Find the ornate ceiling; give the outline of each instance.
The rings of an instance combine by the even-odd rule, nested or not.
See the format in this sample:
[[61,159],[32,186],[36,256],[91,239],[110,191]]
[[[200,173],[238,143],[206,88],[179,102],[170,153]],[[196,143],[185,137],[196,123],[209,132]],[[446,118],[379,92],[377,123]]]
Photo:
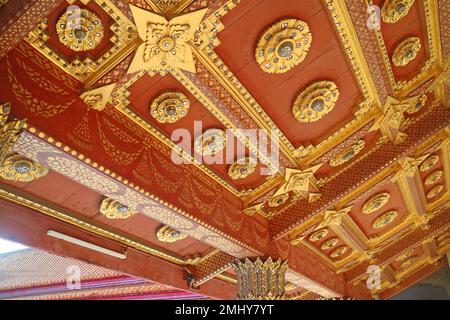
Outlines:
[[[267,256],[288,260],[286,294],[293,299],[345,296],[364,299],[390,297],[442,267],[449,247],[450,197],[449,23],[450,3],[444,0],[305,0],[300,3],[289,0],[186,0],[170,1],[142,0],[26,0],[2,2],[0,21],[1,138],[0,197],[5,205],[15,206],[23,219],[31,215],[44,230],[47,223],[63,226],[83,238],[137,254],[114,268],[183,289],[199,290],[203,294],[226,299],[236,293],[236,275],[230,267],[236,258]],[[14,218],[0,233],[46,250],[53,248],[72,257],[74,249],[23,235],[25,231]],[[133,264],[146,256],[171,264],[177,277],[163,272],[159,277]],[[269,142],[268,152],[261,152],[261,140],[252,139],[247,133],[263,129]],[[369,288],[370,266],[379,266],[382,283],[376,288]],[[89,252],[76,252],[78,259],[91,260],[104,266],[104,259]],[[225,155],[227,161],[215,161]],[[5,213],[2,219],[13,219]]]

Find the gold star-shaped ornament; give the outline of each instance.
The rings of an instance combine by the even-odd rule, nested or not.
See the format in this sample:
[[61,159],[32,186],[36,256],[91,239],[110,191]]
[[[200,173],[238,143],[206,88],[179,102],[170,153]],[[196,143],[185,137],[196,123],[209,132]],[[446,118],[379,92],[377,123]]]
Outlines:
[[137,49],[133,60],[129,68],[128,73],[132,73],[143,70],[158,72],[163,75],[167,73],[172,68],[179,68],[191,72],[195,72],[195,65],[191,48],[188,42],[193,38],[196,30],[207,10],[205,9],[178,16],[169,21],[161,16],[134,6],[130,5],[139,36],[143,42]]

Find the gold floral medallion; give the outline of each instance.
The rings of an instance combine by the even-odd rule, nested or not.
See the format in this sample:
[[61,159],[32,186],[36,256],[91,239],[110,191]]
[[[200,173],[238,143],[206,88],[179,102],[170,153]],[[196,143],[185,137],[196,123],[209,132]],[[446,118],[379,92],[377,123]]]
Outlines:
[[409,37],[396,46],[392,56],[392,61],[395,66],[400,67],[405,66],[415,59],[421,47],[421,43],[419,37]]
[[420,166],[420,170],[421,172],[425,172],[429,170],[436,165],[439,160],[439,158],[437,155],[433,155],[425,160],[424,161]]
[[56,25],[56,29],[60,42],[72,50],[77,51],[86,51],[91,50],[98,46],[103,39],[104,33],[102,22],[96,14],[86,9],[78,9],[68,10],[60,17]]
[[380,209],[388,202],[390,198],[390,194],[386,192],[384,192],[374,196],[367,201],[365,203],[362,210],[364,214],[370,214]]
[[425,185],[432,185],[439,181],[443,175],[443,172],[440,170],[439,170],[432,173],[427,177],[425,181]]
[[323,250],[327,250],[332,248],[336,246],[338,244],[339,240],[336,238],[332,238],[326,241],[321,245],[321,249]]
[[236,161],[236,162],[231,165],[228,171],[228,175],[234,180],[241,179],[243,179],[249,176],[254,172],[256,168],[257,162],[254,158],[245,157]]
[[309,240],[313,242],[319,241],[326,237],[328,234],[328,230],[326,229],[322,229],[317,231],[315,231],[310,237],[309,235]]
[[440,184],[434,187],[427,193],[427,197],[428,199],[432,199],[436,197],[444,190],[444,186]]
[[100,209],[100,213],[109,219],[126,219],[138,213],[127,206],[122,204],[119,202],[109,198],[105,198],[102,202]]
[[309,50],[312,40],[312,36],[310,32],[308,24],[303,21],[295,19],[285,19],[276,23],[264,32],[259,41],[255,51],[255,57],[259,66],[264,72],[271,73],[285,73],[293,68],[304,60]]
[[194,148],[196,152],[202,155],[209,156],[213,156],[223,149],[226,143],[226,134],[223,130],[217,129],[208,129],[201,135],[196,139],[194,144]]
[[381,215],[376,219],[374,221],[372,224],[372,228],[376,229],[380,229],[392,223],[398,216],[398,212],[394,210],[392,210],[387,212],[386,212]]
[[365,141],[361,139],[335,157],[335,158],[330,161],[330,165],[333,167],[336,167],[345,163],[351,160],[363,150],[365,145]]
[[156,233],[156,236],[159,241],[167,243],[172,243],[187,238],[187,234],[181,232],[172,228],[169,226],[164,225],[159,227]]
[[289,198],[289,193],[286,193],[271,197],[269,201],[268,200],[268,205],[271,207],[277,207],[282,205],[286,203],[286,202]]
[[424,93],[423,95],[419,96],[416,101],[415,103],[411,104],[411,105],[409,109],[405,111],[409,114],[413,114],[421,110],[426,104],[427,100],[427,97]]
[[302,90],[296,99],[292,108],[292,111],[297,121],[304,123],[313,122],[317,121],[332,111],[339,97],[339,91],[335,83],[331,81],[319,81],[311,84]]
[[44,176],[48,174],[49,170],[38,163],[35,162],[18,154],[12,154],[5,159],[4,163],[0,167],[0,177],[9,180],[23,182],[30,182]]
[[338,248],[331,252],[330,256],[333,258],[337,258],[340,257],[346,253],[348,249],[346,246],[342,246]]
[[190,105],[189,101],[184,94],[177,92],[169,92],[159,95],[152,103],[150,109],[150,113],[154,119],[161,123],[174,123],[187,115]]
[[414,3],[414,0],[388,0],[384,2],[381,12],[383,22],[388,23],[394,23],[406,16]]

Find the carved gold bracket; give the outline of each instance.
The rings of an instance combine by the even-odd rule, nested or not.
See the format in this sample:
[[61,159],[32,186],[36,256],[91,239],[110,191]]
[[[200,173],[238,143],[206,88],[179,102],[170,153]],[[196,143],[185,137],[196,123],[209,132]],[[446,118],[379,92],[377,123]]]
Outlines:
[[8,119],[11,107],[10,103],[6,103],[4,104],[0,104],[0,164],[3,164],[8,156],[12,153],[12,149],[15,143],[18,138],[20,131],[25,126],[26,120],[13,120],[8,122]]

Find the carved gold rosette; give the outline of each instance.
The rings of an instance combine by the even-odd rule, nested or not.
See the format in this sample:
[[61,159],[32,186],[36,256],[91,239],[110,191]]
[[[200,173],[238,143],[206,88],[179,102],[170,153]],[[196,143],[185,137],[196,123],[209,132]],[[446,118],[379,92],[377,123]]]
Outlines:
[[367,201],[365,203],[362,209],[363,213],[366,214],[370,214],[382,208],[388,202],[390,198],[390,194],[386,192],[384,192],[374,196]]
[[381,11],[381,15],[384,23],[394,23],[398,21],[407,15],[413,4],[415,0],[389,0],[385,1]]
[[150,109],[150,113],[158,122],[163,123],[173,123],[179,120],[187,115],[190,106],[190,102],[184,94],[177,92],[168,92],[160,95],[152,102]]
[[186,234],[165,225],[158,227],[158,229],[156,235],[157,239],[162,242],[168,243],[172,243],[187,238]]
[[427,177],[425,181],[425,185],[432,185],[439,181],[443,175],[443,172],[440,170],[434,172]]
[[444,190],[444,186],[442,185],[438,185],[434,187],[427,193],[427,198],[430,199],[432,199],[436,197]]
[[213,156],[223,149],[226,143],[226,134],[223,130],[217,129],[208,129],[200,136],[196,139],[194,144],[194,148],[196,152],[202,155],[209,156]]
[[399,67],[406,66],[410,61],[414,60],[421,47],[421,43],[419,37],[410,37],[397,45],[392,55],[392,61],[395,66]]
[[302,90],[296,99],[293,106],[292,111],[296,119],[300,122],[314,122],[322,118],[330,112],[334,107],[339,97],[339,91],[335,83],[331,81],[319,81],[311,84]]
[[289,198],[289,193],[285,193],[283,194],[277,195],[270,198],[268,202],[268,205],[271,207],[277,207],[283,205]]
[[323,250],[327,250],[332,248],[336,246],[338,244],[339,240],[336,238],[332,238],[326,241],[321,245],[321,249]]
[[365,141],[361,139],[348,148],[342,152],[335,158],[330,161],[330,165],[334,167],[336,167],[345,163],[349,161],[353,158],[363,150],[365,146]]
[[12,154],[6,158],[4,162],[0,167],[0,177],[1,177],[7,180],[17,181],[24,182],[29,182],[35,180],[48,174],[49,170],[38,163],[35,162],[18,154]]
[[426,104],[427,100],[427,96],[424,94],[418,97],[416,102],[410,105],[412,106],[405,111],[409,114],[413,114],[421,110]]
[[433,155],[425,160],[420,166],[420,170],[421,172],[425,172],[429,170],[436,165],[439,160],[439,158],[437,155]]
[[333,258],[338,258],[342,256],[347,252],[348,248],[346,246],[342,246],[338,248],[331,252],[330,256]]
[[386,212],[381,215],[376,219],[374,221],[371,226],[375,229],[379,229],[384,227],[388,225],[394,221],[397,217],[398,216],[398,212],[394,210],[393,210]]
[[233,264],[237,277],[238,289],[237,298],[240,300],[279,300],[284,298],[285,286],[285,274],[288,267],[288,262],[280,260],[274,261],[270,257],[264,261],[259,258],[252,260],[246,258],[242,261],[237,261]]
[[228,175],[234,180],[241,179],[245,178],[249,176],[254,172],[256,168],[257,162],[254,158],[245,157],[236,161],[236,162],[231,165],[228,171]]
[[138,213],[127,206],[122,204],[119,202],[109,198],[107,198],[103,200],[103,201],[100,208],[100,212],[107,218],[110,219],[126,219]]
[[260,38],[255,51],[255,57],[258,64],[262,70],[268,73],[284,73],[290,70],[304,60],[309,50],[312,40],[312,36],[310,32],[308,24],[303,21],[295,19],[285,19],[273,24],[270,28],[266,30]]
[[328,235],[328,230],[326,229],[320,229],[322,230],[315,231],[309,238],[310,241],[315,242],[320,240],[324,238]]
[[56,29],[60,42],[72,50],[77,51],[86,51],[94,49],[103,40],[104,32],[102,22],[96,14],[86,9],[75,8],[70,11],[70,6],[65,13],[60,17],[56,25]]

